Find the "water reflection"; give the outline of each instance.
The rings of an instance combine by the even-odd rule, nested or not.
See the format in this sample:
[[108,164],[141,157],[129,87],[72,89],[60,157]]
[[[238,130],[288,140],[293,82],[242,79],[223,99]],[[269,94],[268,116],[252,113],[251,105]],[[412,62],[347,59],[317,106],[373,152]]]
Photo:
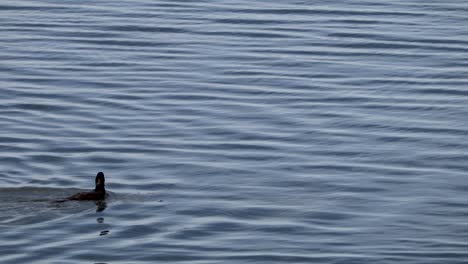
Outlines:
[[[108,234],[111,231],[107,230],[103,230],[102,232],[101,230],[99,236],[103,236]],[[97,220],[97,223],[102,224],[104,223],[104,219],[103,217],[99,217],[95,220]]]
[[107,230],[102,231],[100,232],[100,236],[108,235],[107,234],[111,231]]
[[107,203],[104,201],[97,201],[95,202],[96,206],[96,212],[100,212],[104,211],[107,207]]
[[[95,202],[96,206],[96,212],[100,212],[104,211],[107,207],[107,203],[104,201],[97,201]],[[96,220],[98,224],[104,224],[104,217],[98,217]],[[103,236],[108,234],[111,231],[107,230],[103,230],[102,232],[101,230],[99,236]]]

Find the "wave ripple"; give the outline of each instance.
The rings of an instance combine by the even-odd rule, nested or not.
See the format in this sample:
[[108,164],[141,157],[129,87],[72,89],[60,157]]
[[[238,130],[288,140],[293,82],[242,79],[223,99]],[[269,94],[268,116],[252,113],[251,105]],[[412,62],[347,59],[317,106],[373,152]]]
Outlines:
[[[345,1],[186,1],[88,1],[26,0],[0,4],[0,166],[0,234],[0,263],[221,263],[464,263],[468,256],[466,251],[468,127],[467,56],[468,33],[467,4],[462,1],[387,1],[357,0]],[[96,171],[105,171],[113,196],[104,206],[91,203],[70,203],[54,207],[48,201],[82,188],[91,188]]]

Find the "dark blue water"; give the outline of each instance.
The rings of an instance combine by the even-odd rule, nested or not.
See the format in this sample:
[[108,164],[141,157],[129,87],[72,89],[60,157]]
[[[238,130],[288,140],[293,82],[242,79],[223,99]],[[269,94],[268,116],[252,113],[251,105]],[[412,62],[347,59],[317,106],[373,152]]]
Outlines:
[[[37,0],[33,1],[0,1],[0,263],[385,263],[464,263],[468,262],[468,6],[465,1],[378,1],[372,0],[338,1],[152,1],[148,0],[96,1]],[[56,204],[49,202],[92,187],[97,171],[104,171],[110,196],[105,203],[75,202]]]

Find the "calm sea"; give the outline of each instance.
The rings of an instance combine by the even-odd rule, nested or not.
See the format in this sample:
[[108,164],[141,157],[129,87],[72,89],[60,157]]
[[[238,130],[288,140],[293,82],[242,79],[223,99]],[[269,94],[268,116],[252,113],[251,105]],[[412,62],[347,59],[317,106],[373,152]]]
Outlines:
[[[0,1],[0,263],[77,263],[331,263],[335,264],[390,263],[468,263],[468,2],[456,0],[351,0],[347,1],[261,0],[166,0],[101,0]],[[93,187],[95,174],[103,170],[110,196],[105,203],[69,202],[58,204],[49,202]]]

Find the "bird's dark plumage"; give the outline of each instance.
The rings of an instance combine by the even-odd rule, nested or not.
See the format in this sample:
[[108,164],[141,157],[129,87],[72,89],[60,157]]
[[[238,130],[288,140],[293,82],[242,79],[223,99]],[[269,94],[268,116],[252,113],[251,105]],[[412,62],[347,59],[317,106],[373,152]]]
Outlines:
[[105,181],[104,175],[101,171],[96,175],[95,182],[95,189],[92,191],[88,192],[84,192],[78,193],[63,200],[57,201],[60,202],[70,200],[103,200],[106,198]]

